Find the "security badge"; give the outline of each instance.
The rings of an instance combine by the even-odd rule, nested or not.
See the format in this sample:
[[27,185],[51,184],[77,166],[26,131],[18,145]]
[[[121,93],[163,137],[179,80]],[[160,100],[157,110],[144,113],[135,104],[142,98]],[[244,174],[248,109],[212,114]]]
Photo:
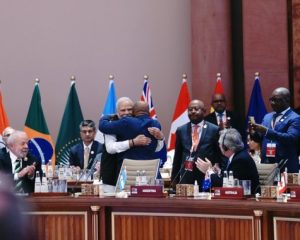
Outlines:
[[275,157],[276,153],[276,143],[267,143],[266,152],[266,157]]

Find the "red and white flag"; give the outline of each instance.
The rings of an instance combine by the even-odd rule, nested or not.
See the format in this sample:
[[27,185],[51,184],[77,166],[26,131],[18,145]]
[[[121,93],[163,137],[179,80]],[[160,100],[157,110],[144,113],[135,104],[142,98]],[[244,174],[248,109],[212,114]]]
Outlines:
[[154,119],[157,119],[157,116],[155,111],[153,102],[152,97],[151,91],[148,82],[148,77],[146,76],[144,76],[144,82],[143,89],[142,93],[141,100],[149,104],[150,117]]
[[[222,85],[221,73],[217,73],[216,79],[216,83],[215,87],[214,94],[224,94],[223,86]],[[214,108],[211,106],[210,112],[212,112],[210,113],[214,112]]]
[[174,150],[175,146],[176,136],[176,132],[177,128],[183,125],[188,122],[189,122],[188,113],[188,106],[190,101],[190,97],[186,80],[185,76],[182,81],[182,83],[179,95],[177,101],[175,111],[173,115],[173,117],[169,136],[168,143],[168,151],[170,151]]

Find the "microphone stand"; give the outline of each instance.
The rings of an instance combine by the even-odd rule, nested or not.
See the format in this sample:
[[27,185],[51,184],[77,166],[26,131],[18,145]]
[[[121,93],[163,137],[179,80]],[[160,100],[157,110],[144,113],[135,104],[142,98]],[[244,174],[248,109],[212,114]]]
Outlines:
[[[183,168],[185,164],[185,162],[186,160],[181,164],[181,166],[179,170],[170,184],[170,188],[172,189],[169,190],[169,194],[173,194],[176,193],[176,190],[174,190],[174,185],[178,176]],[[180,184],[187,171],[187,170],[186,168],[182,176],[180,176],[179,182],[176,184]],[[193,153],[191,148],[189,156],[185,159],[188,159],[192,158],[192,155]]]

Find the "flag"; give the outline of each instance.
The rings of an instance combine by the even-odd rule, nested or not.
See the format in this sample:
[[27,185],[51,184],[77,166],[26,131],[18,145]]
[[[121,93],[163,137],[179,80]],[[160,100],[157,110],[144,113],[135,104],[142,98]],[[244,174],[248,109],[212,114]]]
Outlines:
[[[222,84],[221,73],[217,73],[216,83],[215,87],[214,94],[224,94],[224,92]],[[214,108],[211,106],[210,112],[212,112],[210,113],[214,112]]]
[[146,76],[145,75],[144,80],[143,90],[142,93],[141,100],[148,103],[150,115],[150,117],[156,119],[157,117],[154,107],[151,91],[148,82],[148,77]]
[[31,153],[39,159],[40,159],[42,164],[47,164],[51,158],[53,164],[55,164],[54,145],[48,129],[48,127],[44,115],[42,107],[39,87],[39,83],[40,82],[36,81],[34,89],[26,119],[25,123],[24,130],[28,135],[30,140],[28,145]]
[[72,81],[70,90],[66,105],[63,116],[59,132],[56,143],[56,152],[57,164],[61,164],[65,165],[69,164],[69,151],[72,146],[76,144],[81,140],[80,136],[79,127],[80,124],[83,120],[83,116],[75,86],[75,81]]
[[124,189],[126,184],[127,178],[127,173],[126,166],[123,168],[122,169],[120,173],[120,177],[118,187],[120,192],[122,192]]
[[[157,117],[153,102],[152,98],[152,94],[148,83],[148,76],[144,76],[144,83],[141,98],[141,100],[147,103],[148,103],[149,108],[150,116],[152,119],[157,119]],[[163,147],[159,152],[156,152],[156,158],[159,158],[160,160],[160,167],[162,167],[166,161],[167,159],[167,151],[165,142],[164,140]]]
[[[116,95],[115,86],[113,76],[110,76],[109,86],[108,93],[105,104],[104,108],[103,113],[101,116],[105,115],[114,114],[117,112],[116,105],[117,100]],[[98,128],[97,133],[95,139],[100,142],[104,144],[104,140],[103,133],[99,131],[99,129]]]
[[170,132],[168,140],[168,151],[173,151],[175,147],[176,136],[176,132],[177,128],[183,125],[188,122],[189,122],[188,113],[188,106],[190,101],[190,97],[186,80],[186,77],[184,76],[179,94],[176,105],[172,120]]
[[248,111],[246,121],[247,122],[246,124],[248,125],[249,116],[253,116],[255,120],[255,122],[260,124],[262,121],[264,116],[267,112],[262,96],[261,89],[259,81],[259,75],[260,74],[256,73],[255,80],[251,95],[249,103]]
[[108,93],[105,104],[103,112],[103,115],[114,114],[116,113],[116,100],[117,102],[115,87],[114,81],[112,78],[109,83],[109,88]]
[[221,74],[219,73],[218,72],[217,76],[215,89],[214,94],[224,94],[224,92],[222,84]]
[[202,183],[202,191],[204,192],[210,189],[211,185],[211,179],[209,173],[208,175],[208,171],[205,175],[205,178]]
[[7,127],[9,126],[9,122],[5,109],[3,103],[1,90],[0,93],[0,134],[2,134],[3,130]]

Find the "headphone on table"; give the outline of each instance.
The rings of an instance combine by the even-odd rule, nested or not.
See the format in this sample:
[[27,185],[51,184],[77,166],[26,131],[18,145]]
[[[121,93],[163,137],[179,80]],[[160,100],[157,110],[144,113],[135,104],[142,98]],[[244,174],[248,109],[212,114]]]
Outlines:
[[222,147],[225,152],[229,150],[229,149],[225,144],[225,140],[227,132],[225,132],[222,142]]

